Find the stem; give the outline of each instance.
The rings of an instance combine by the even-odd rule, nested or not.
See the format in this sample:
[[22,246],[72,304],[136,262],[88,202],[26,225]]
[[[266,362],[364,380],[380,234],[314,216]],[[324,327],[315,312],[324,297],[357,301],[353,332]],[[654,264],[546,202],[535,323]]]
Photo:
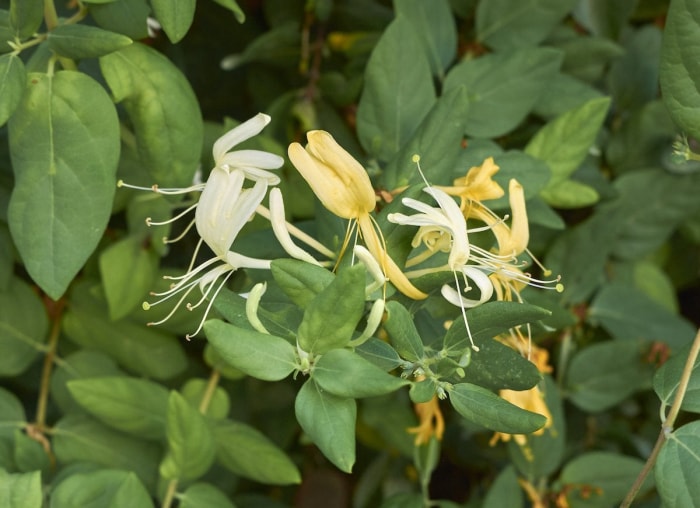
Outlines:
[[44,0],[44,20],[49,31],[56,27],[58,24],[58,18],[55,6],[53,0]]
[[167,489],[164,499],[161,506],[163,508],[170,508],[174,499],[176,492],[178,483],[178,479],[172,479],[169,483]]
[[211,374],[209,380],[198,409],[205,416],[213,396],[215,392],[217,386],[220,379],[220,373],[217,369],[213,369]]
[[689,352],[671,408],[666,418],[662,423],[662,428],[658,438],[654,447],[642,470],[627,494],[619,508],[628,508],[631,504],[638,493],[646,477],[654,466],[659,453],[663,445],[671,433],[682,404],[694,366],[700,352],[700,329],[699,329]]
[[65,303],[64,299],[48,304],[49,314],[52,320],[52,325],[49,338],[48,349],[44,358],[40,388],[36,414],[36,426],[41,431],[45,430],[46,420],[46,412],[52,371],[56,350],[61,328],[61,318]]

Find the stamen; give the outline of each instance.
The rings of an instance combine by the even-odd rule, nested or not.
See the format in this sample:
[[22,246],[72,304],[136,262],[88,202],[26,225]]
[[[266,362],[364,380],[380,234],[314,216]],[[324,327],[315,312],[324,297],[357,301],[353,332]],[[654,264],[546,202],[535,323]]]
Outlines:
[[[468,322],[464,305],[460,305],[461,312],[463,317],[469,340],[471,344],[472,349],[477,353],[480,349],[475,344],[472,336]],[[453,271],[456,287],[457,285],[458,292],[462,292],[459,285],[459,281],[456,272]]]
[[192,220],[188,225],[176,238],[170,239],[167,237],[163,237],[163,243],[166,244],[176,243],[186,236],[186,235],[192,228],[195,224],[195,220]]
[[203,317],[198,327],[193,334],[186,334],[186,339],[189,340],[200,332],[213,304],[222,288],[224,287],[228,280],[235,271],[230,271],[224,278],[212,297],[209,303],[204,312]]
[[165,221],[161,221],[157,222],[153,221],[149,216],[146,220],[147,226],[160,226],[169,224],[174,222],[186,215],[197,207],[198,203],[195,203],[177,215]]

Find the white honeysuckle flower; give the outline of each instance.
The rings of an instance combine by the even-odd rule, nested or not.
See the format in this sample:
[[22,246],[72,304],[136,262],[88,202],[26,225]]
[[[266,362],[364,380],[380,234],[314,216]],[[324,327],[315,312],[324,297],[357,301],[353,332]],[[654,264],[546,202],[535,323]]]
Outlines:
[[[196,331],[186,338],[196,335],[201,329],[215,298],[233,272],[240,268],[269,269],[270,260],[249,257],[230,250],[233,243],[243,227],[256,213],[267,193],[268,186],[279,182],[279,177],[267,170],[281,167],[284,161],[280,156],[257,150],[246,150],[230,151],[234,146],[258,134],[270,121],[270,117],[261,113],[231,130],[214,142],[213,155],[216,164],[205,183],[201,183],[201,175],[190,187],[178,189],[162,189],[155,185],[149,189],[127,185],[120,181],[117,185],[170,195],[202,192],[199,201],[166,222],[154,222],[147,218],[148,225],[162,225],[175,221],[195,209],[195,218],[180,236],[164,242],[172,243],[180,239],[194,225],[200,237],[187,272],[180,276],[165,277],[174,282],[168,291],[152,294],[161,298],[157,302],[144,302],[145,310],[178,295],[180,299],[166,317],[149,325],[161,324],[169,319],[195,288],[199,286],[202,296],[196,303],[186,303],[187,309],[193,310],[209,299],[204,315]],[[195,267],[195,260],[203,242],[211,249],[215,256]],[[243,187],[247,179],[255,184],[249,188]]]

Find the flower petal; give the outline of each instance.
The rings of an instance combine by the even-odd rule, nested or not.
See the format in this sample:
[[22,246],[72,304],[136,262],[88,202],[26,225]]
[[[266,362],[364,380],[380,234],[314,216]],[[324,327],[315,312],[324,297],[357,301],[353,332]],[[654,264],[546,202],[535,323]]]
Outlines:
[[260,133],[263,129],[271,120],[269,116],[259,112],[257,115],[246,121],[224,134],[214,143],[212,151],[215,163],[219,166],[219,161],[224,154],[243,141],[248,139]]

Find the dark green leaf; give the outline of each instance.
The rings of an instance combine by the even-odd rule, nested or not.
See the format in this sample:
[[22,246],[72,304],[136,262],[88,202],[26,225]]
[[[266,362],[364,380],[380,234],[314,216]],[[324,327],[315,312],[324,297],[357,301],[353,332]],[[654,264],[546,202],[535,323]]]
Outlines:
[[167,479],[193,480],[203,475],[210,467],[214,461],[216,453],[216,448],[213,432],[204,416],[187,401],[177,391],[171,391],[168,401],[166,432],[168,447],[168,451],[160,466],[160,474]]
[[203,136],[203,125],[198,103],[195,95],[185,77],[175,65],[162,54],[142,44],[137,43],[100,58],[100,67],[116,101],[123,104],[132,122],[140,157],[153,181],[163,187],[184,187],[190,184],[200,158]]
[[25,425],[27,421],[24,408],[19,400],[15,395],[3,388],[0,388],[0,437],[12,437],[16,429],[21,428]]
[[397,152],[412,136],[417,127],[435,102],[435,93],[430,71],[430,65],[426,57],[418,34],[409,20],[400,15],[387,27],[372,53],[366,68],[363,92],[358,105],[357,117],[358,135],[364,149],[370,154],[383,161],[391,160]]
[[296,369],[296,352],[294,347],[288,342],[282,338],[237,327],[218,320],[210,320],[205,323],[204,327],[205,333],[209,342],[227,363],[251,376],[268,381],[277,381],[286,377]]
[[561,115],[568,111],[572,110],[593,99],[601,97],[602,93],[592,86],[567,74],[559,73],[554,76],[548,83],[546,93],[542,95],[534,106],[533,112],[548,119]]
[[236,0],[212,0],[216,3],[226,8],[231,11],[234,15],[238,23],[244,23],[245,19],[245,14],[238,4]]
[[122,365],[135,372],[157,379],[168,379],[182,371],[187,366],[184,350],[174,337],[155,329],[146,327],[141,323],[136,323],[125,320],[114,322],[108,318],[105,304],[91,294],[85,284],[74,289],[71,295],[70,311],[66,313],[62,323],[64,332],[70,339],[84,347],[105,352]]
[[421,0],[399,0],[394,3],[396,15],[406,18],[413,27],[416,34],[420,35],[424,53],[430,64],[433,74],[443,81],[446,70],[455,58],[457,49],[457,32],[454,19],[450,9],[450,3],[446,0],[439,0],[428,3]]
[[415,131],[386,168],[382,175],[384,185],[390,189],[409,184],[423,182],[413,159],[414,155],[419,155],[421,168],[429,182],[441,182],[451,174],[462,147],[463,134],[470,103],[465,87],[459,86],[445,93],[433,106]]
[[127,36],[133,40],[140,40],[148,37],[147,22],[147,18],[150,13],[150,8],[146,0],[119,0],[111,2],[90,2],[90,14],[101,28]]
[[303,319],[298,330],[298,343],[300,348],[309,354],[322,354],[334,348],[344,347],[351,339],[354,331],[364,311],[365,295],[365,267],[360,263],[340,271],[332,283],[321,292],[306,306]]
[[639,291],[628,286],[617,284],[608,284],[596,296],[588,310],[588,318],[591,323],[601,325],[616,339],[635,340],[662,341],[673,347],[680,347],[691,341],[695,334],[695,329],[689,322],[680,316],[672,313]]
[[[672,406],[687,360],[691,345],[690,344],[675,353],[654,375],[653,386],[663,405],[668,406]],[[697,358],[692,367],[691,374],[683,400],[681,409],[697,413],[700,413],[700,358]]]
[[515,470],[512,466],[508,466],[500,472],[489,489],[483,503],[482,508],[502,508],[506,507],[513,508],[522,508],[524,504],[523,492],[519,484]]
[[417,382],[414,382],[411,386],[409,393],[411,401],[415,404],[429,402],[436,394],[437,384],[432,378],[427,378]]
[[168,396],[168,392],[166,388],[156,383],[143,379],[130,378],[123,377],[104,377],[72,380],[67,383],[68,389],[76,401],[93,416],[109,426],[138,437],[151,438],[164,438]]
[[660,80],[663,99],[673,120],[683,130],[693,137],[700,138],[700,127],[697,122],[697,113],[700,108],[700,63],[695,57],[695,51],[700,43],[700,26],[697,21],[700,16],[700,4],[693,0],[674,0],[670,5],[667,15],[664,31],[660,65]]
[[400,365],[402,361],[395,349],[385,341],[372,337],[361,345],[355,348],[355,352],[360,356],[377,366],[386,371],[392,370]]
[[113,104],[102,87],[82,72],[62,71],[53,75],[29,73],[29,84],[22,101],[9,122],[10,148],[16,180],[8,212],[10,228],[15,243],[30,275],[54,300],[59,298],[95,248],[107,224],[116,187],[114,178],[120,151],[118,119]]
[[50,32],[47,39],[49,48],[57,54],[73,59],[96,58],[130,45],[132,41],[129,37],[95,27],[76,24],[58,26]]
[[3,353],[0,357],[0,376],[16,376],[27,368],[44,348],[44,344],[48,330],[48,321],[44,307],[40,299],[24,281],[13,277],[7,290],[0,293],[0,349]]
[[14,462],[18,471],[23,472],[39,471],[45,475],[49,475],[51,470],[51,463],[48,454],[40,442],[30,437],[20,429],[16,429],[14,437]]
[[173,43],[177,43],[186,35],[192,23],[194,16],[196,4],[196,0],[151,0],[151,5],[155,15],[169,39]]
[[654,468],[656,483],[664,507],[671,508],[682,508],[694,506],[700,497],[700,483],[691,480],[700,474],[700,422],[696,421],[685,425],[669,435],[659,454]]
[[[592,452],[579,455],[564,466],[559,481],[568,489],[567,500],[572,508],[582,508],[591,506],[591,501],[596,506],[604,507],[616,505],[622,500],[644,465],[640,459],[621,455],[610,452]],[[591,499],[585,500],[580,488],[585,488]]]
[[576,406],[590,413],[602,411],[619,403],[635,392],[648,387],[652,376],[652,365],[643,361],[643,345],[633,340],[628,341],[611,341],[592,345],[582,350],[574,356],[567,370],[566,384],[570,399]]
[[485,427],[490,430],[513,434],[524,434],[534,432],[543,426],[546,422],[545,416],[522,409],[501,398],[492,392],[476,385],[465,383],[455,384],[448,393],[451,404],[457,412],[469,421]]
[[127,436],[119,432],[109,429],[90,417],[72,415],[62,418],[52,429],[52,445],[57,461],[61,464],[80,462],[87,462],[97,464],[105,467],[135,472],[149,490],[155,487],[157,476],[158,463],[161,456],[161,448],[152,442]]
[[301,482],[301,475],[296,466],[286,454],[264,435],[251,426],[242,423],[227,420],[218,424],[215,429],[215,436],[217,448],[217,461],[235,474],[260,483],[278,485],[297,484]]
[[16,54],[8,54],[0,56],[0,126],[4,124],[14,112],[18,106],[25,90],[27,81],[25,68],[21,59]]
[[312,378],[320,388],[340,397],[355,398],[361,398],[381,395],[392,392],[410,383],[410,381],[393,376],[351,351],[343,349],[334,349],[324,354],[315,364],[311,374]]
[[497,50],[503,50],[519,48],[525,46],[535,46],[547,37],[554,27],[574,6],[577,0],[491,0],[478,2],[476,14],[477,40]]
[[137,508],[150,508],[154,506],[148,491],[133,472],[117,470],[103,470],[90,473],[78,473],[70,476],[60,483],[51,496],[51,508],[115,508],[126,506]]
[[[466,87],[470,103],[464,132],[469,136],[480,138],[491,138],[503,135],[518,126],[543,94],[549,96],[549,84],[558,71],[562,58],[562,53],[551,48],[527,48],[509,52],[488,54],[479,58],[463,61],[451,69],[445,81],[445,92],[461,85]],[[510,79],[515,75],[519,76],[517,80]]]
[[413,322],[412,316],[404,306],[395,301],[389,301],[386,305],[386,309],[387,317],[384,323],[384,327],[389,335],[392,344],[401,357],[407,360],[414,362],[423,358],[424,352],[423,343]]
[[295,403],[295,412],[298,421],[304,431],[319,448],[328,459],[342,471],[350,474],[355,460],[355,426],[357,410],[355,399],[340,398],[325,392],[312,380],[308,380],[298,392]]

